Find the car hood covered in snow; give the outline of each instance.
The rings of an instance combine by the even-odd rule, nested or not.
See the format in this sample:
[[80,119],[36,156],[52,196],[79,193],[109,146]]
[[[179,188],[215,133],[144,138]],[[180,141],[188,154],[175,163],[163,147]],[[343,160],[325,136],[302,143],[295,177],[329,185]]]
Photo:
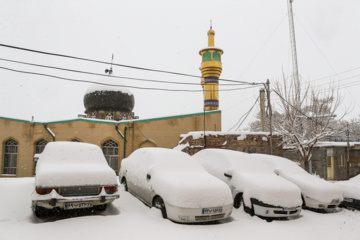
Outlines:
[[47,144],[42,154],[40,155],[36,169],[36,176],[35,183],[37,187],[58,187],[73,186],[96,185],[117,185],[117,180],[115,172],[109,166],[101,150],[98,146],[92,144],[72,142],[52,142]]
[[[250,154],[248,154],[236,151],[219,149],[206,149],[199,152],[193,156],[208,172],[222,180],[230,186],[230,188],[234,188],[243,193],[243,197],[246,205],[251,206],[250,198],[254,198],[264,203],[275,206],[288,207],[296,207],[301,206],[301,193],[299,188],[292,183],[276,175],[267,165],[256,159],[250,159]],[[231,178],[224,176],[225,172],[231,175]]]
[[252,154],[252,157],[260,159],[270,167],[275,173],[284,178],[296,184],[300,188],[302,193],[312,199],[322,202],[331,203],[332,200],[336,199],[343,200],[341,189],[334,184],[318,177],[311,175],[295,163],[288,159],[276,156],[261,154]]

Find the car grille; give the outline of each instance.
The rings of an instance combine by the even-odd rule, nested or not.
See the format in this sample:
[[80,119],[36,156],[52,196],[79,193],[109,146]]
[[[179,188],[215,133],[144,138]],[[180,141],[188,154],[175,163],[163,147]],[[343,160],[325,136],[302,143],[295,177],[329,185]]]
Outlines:
[[212,220],[216,220],[224,218],[225,214],[226,213],[222,213],[222,214],[211,215],[201,216],[195,216],[195,220],[197,221]]
[[293,214],[297,212],[297,210],[288,211],[274,210],[274,213],[277,214],[283,214],[281,215],[288,214]]
[[59,189],[59,194],[62,196],[77,196],[92,195],[96,195],[100,194],[101,188],[98,186],[78,186],[76,187],[64,187]]

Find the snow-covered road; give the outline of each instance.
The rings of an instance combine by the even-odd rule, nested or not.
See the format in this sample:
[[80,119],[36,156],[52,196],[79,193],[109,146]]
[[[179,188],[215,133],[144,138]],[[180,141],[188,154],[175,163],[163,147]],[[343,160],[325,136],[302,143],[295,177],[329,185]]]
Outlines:
[[97,239],[134,239],[138,240],[145,239],[185,239],[189,240],[194,239],[248,239],[327,239],[344,239],[348,240],[355,239],[360,239],[360,212],[341,209],[334,213],[328,214],[321,214],[303,210],[298,218],[286,221],[274,221],[269,223],[257,217],[252,217],[244,212],[242,208],[233,210],[232,217],[216,224],[202,224],[194,225],[178,224],[162,218],[159,210],[149,208],[120,187],[120,198],[110,205],[106,211],[99,214],[80,216],[64,215],[44,221],[37,218],[32,214],[30,196],[33,190],[34,178],[0,178],[0,239],[31,239],[52,239],[84,239],[88,240]]

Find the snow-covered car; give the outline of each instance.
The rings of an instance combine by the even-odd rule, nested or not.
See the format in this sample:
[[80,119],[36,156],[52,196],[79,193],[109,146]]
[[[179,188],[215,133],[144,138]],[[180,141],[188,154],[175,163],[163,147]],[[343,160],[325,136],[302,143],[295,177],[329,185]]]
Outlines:
[[306,208],[317,211],[324,211],[335,208],[340,204],[343,199],[341,189],[334,184],[318,177],[309,174],[302,168],[295,163],[288,159],[281,157],[271,155],[259,154],[252,154],[252,157],[259,159],[260,158],[265,163],[278,175],[292,182],[298,186],[301,190],[303,203],[302,204],[303,208]]
[[225,184],[209,174],[196,162],[187,154],[176,150],[161,148],[142,148],[135,151],[127,158],[122,160],[119,178],[120,182],[124,185],[125,190],[129,192],[150,207],[160,208],[162,216],[176,222],[202,222],[220,220],[229,217],[232,211],[232,199],[230,190]]
[[108,204],[119,198],[117,177],[114,171],[109,167],[101,149],[97,146],[92,144],[75,142],[52,142],[47,144],[44,150],[39,156],[36,168],[35,185],[35,190],[31,197],[33,210],[36,216],[41,217],[45,217],[53,209],[59,209],[64,210],[89,208],[101,211],[105,210]]
[[360,174],[348,180],[335,182],[335,184],[341,188],[343,195],[344,198],[340,205],[338,206],[347,208],[360,210]]
[[256,215],[269,221],[276,219],[284,219],[293,216],[299,215],[301,211],[301,193],[299,188],[292,183],[278,176],[260,160],[254,159],[250,159],[249,154],[231,150],[221,149],[204,149],[192,156],[194,157],[208,172],[225,182],[232,191],[233,201],[233,206],[238,209],[243,202],[244,210],[252,216]]

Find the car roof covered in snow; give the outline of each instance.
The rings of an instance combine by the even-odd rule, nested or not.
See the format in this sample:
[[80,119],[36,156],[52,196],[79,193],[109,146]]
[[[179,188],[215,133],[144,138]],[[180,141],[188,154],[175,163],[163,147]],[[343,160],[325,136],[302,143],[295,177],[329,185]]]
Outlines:
[[40,155],[36,169],[36,186],[41,187],[73,186],[92,185],[117,185],[117,180],[115,172],[109,166],[105,158],[101,149],[97,146],[93,144],[74,142],[49,142],[46,146],[44,150]]

